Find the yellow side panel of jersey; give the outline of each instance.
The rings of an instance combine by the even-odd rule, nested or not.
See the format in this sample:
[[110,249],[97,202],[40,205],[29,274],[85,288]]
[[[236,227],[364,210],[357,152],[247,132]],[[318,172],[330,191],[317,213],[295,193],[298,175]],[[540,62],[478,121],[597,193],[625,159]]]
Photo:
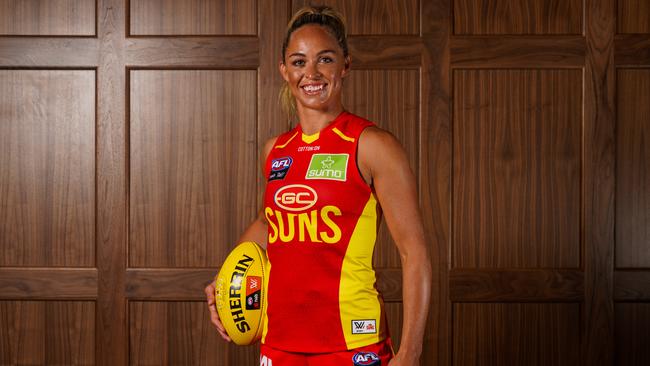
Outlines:
[[384,326],[381,324],[383,307],[378,292],[375,287],[376,277],[372,264],[374,248],[377,232],[377,202],[373,192],[368,200],[352,234],[342,266],[339,293],[339,303],[341,323],[348,349],[360,347],[379,342],[385,338]]

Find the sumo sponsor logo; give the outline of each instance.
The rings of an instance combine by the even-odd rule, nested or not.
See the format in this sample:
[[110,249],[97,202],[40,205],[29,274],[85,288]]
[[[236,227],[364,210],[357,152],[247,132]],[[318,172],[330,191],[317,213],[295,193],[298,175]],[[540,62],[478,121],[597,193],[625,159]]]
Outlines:
[[229,306],[231,314],[237,328],[242,333],[252,330],[245,318],[241,302],[241,295],[242,281],[249,267],[255,260],[244,253],[235,267],[231,277],[229,293]]
[[315,205],[318,199],[316,191],[309,186],[298,184],[284,186],[276,191],[274,197],[275,203],[280,207],[288,211],[301,211],[306,210]]
[[305,179],[318,179],[329,180],[346,181],[347,167],[348,166],[349,154],[313,154],[306,174]]
[[284,157],[272,160],[271,165],[271,172],[269,176],[268,181],[283,179],[285,178],[293,162],[292,157]]
[[354,366],[377,366],[381,365],[381,359],[376,353],[372,352],[356,352],[352,358]]
[[264,208],[265,216],[270,227],[268,239],[269,243],[274,243],[279,240],[283,242],[293,242],[296,238],[301,242],[305,242],[308,236],[310,242],[331,244],[341,241],[342,231],[333,219],[343,214],[337,206],[327,205],[321,208],[309,210],[318,202],[318,195],[314,189],[306,185],[296,184],[280,188],[274,195],[274,200],[277,206],[286,211],[282,211],[268,207]]
[[376,325],[376,320],[372,319],[373,320],[352,320],[352,334],[374,334],[377,332]]

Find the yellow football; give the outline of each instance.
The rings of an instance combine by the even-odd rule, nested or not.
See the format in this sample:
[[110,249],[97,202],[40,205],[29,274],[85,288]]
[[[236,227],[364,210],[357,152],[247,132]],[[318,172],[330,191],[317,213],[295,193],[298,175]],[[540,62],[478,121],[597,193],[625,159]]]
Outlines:
[[268,263],[265,251],[254,242],[242,242],[232,250],[224,262],[215,280],[216,307],[222,323],[228,334],[235,344],[242,345],[249,345],[260,339],[262,335],[264,316],[266,310],[265,295],[265,282]]

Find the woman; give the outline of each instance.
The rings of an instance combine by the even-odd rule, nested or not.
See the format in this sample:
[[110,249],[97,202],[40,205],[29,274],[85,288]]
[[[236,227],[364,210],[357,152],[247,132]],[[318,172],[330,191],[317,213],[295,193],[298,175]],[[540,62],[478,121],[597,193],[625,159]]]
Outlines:
[[[267,181],[263,211],[241,236],[240,241],[254,241],[266,249],[271,265],[268,288],[268,308],[261,348],[261,364],[278,366],[373,365],[410,366],[419,364],[430,296],[431,268],[418,206],[415,180],[404,150],[392,135],[369,122],[344,110],[341,100],[342,82],[351,70],[344,24],[338,14],[326,6],[299,10],[290,21],[284,43],[280,71],[285,81],[281,96],[284,109],[300,121],[294,129],[268,141],[263,150],[264,172]],[[375,287],[375,273],[371,265],[378,224],[382,213],[401,256],[403,272],[403,331],[399,352],[394,356],[387,330],[383,302]],[[214,286],[210,285],[205,288],[212,321],[224,339],[230,340],[219,320],[214,304]]]

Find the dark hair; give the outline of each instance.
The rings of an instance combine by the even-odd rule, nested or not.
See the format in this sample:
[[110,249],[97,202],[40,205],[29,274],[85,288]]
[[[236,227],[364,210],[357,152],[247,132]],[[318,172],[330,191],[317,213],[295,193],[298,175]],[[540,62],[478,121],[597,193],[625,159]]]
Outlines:
[[[345,21],[342,15],[330,7],[324,6],[310,7],[302,8],[295,13],[289,22],[282,46],[282,62],[285,63],[285,55],[292,33],[301,27],[307,25],[319,25],[323,27],[336,39],[338,44],[343,51],[344,57],[348,57],[348,48]],[[280,103],[282,108],[289,118],[293,118],[296,113],[296,102],[286,81],[280,91]]]

